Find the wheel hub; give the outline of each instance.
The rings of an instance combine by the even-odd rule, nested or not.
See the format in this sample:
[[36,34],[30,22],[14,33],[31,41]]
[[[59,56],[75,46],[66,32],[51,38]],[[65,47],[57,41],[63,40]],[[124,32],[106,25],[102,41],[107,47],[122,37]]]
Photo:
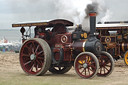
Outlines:
[[36,56],[35,54],[31,54],[30,59],[33,60],[37,57]]
[[84,68],[87,68],[88,65],[85,63],[83,65]]

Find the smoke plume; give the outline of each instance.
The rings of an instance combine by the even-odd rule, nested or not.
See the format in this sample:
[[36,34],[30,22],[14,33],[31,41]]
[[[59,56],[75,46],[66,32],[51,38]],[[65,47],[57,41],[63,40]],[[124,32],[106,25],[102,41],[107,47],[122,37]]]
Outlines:
[[96,14],[100,14],[102,12],[106,12],[106,8],[104,2],[104,0],[68,0],[68,2],[65,0],[56,0],[57,3],[54,3],[57,11],[57,14],[58,18],[62,18],[67,19],[73,22],[75,23],[73,24],[82,24],[82,26],[83,30],[88,31],[90,31],[89,22],[89,15],[88,17],[89,11],[94,11],[98,13]]
[[[88,31],[90,31],[90,26],[89,17],[89,13],[92,12],[96,12],[97,16],[99,12],[99,7],[100,9],[99,4],[97,1],[92,1],[92,3],[87,5],[87,7],[85,9],[86,17],[85,15],[84,19],[82,23],[82,26],[83,30]],[[86,23],[85,24],[85,22],[86,22]]]
[[86,18],[89,17],[89,13],[92,12],[96,12],[98,15],[98,8],[99,4],[97,2],[93,2],[90,4],[88,4],[86,10],[85,8],[86,15],[87,13]]
[[82,23],[83,19],[83,16],[84,18],[86,14],[85,13],[85,9],[87,5],[91,3],[91,0],[67,0],[69,1],[65,0],[56,0],[55,5],[57,10],[57,14],[58,18],[62,18],[67,19],[72,21],[76,24],[78,24]]
[[[89,31],[90,30],[89,25],[89,18],[88,14],[90,10],[97,12],[97,14],[104,13],[108,12],[105,6],[104,0],[35,0],[37,1],[33,0],[10,0],[7,4],[11,6],[10,9],[14,15],[15,19],[15,22],[34,21],[41,20],[58,19],[56,18],[66,19],[71,21],[75,24],[82,24],[82,28],[87,31]],[[102,22],[104,19],[103,17],[103,19]]]

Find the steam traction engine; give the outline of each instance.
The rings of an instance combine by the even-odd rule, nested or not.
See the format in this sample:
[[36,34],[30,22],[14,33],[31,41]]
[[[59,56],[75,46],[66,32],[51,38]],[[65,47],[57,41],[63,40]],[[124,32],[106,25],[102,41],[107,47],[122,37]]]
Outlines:
[[127,21],[125,22],[105,22],[105,24],[98,24],[97,27],[97,31],[99,32],[99,36],[98,36],[100,40],[104,46],[104,50],[105,50],[110,53],[113,57],[113,58],[117,60],[121,58],[124,58],[124,61],[127,66],[128,64],[128,26],[127,23],[126,25]]
[[[113,58],[112,57],[109,53],[105,52],[102,51],[102,45],[99,40],[94,36],[96,28],[95,27],[96,13],[90,13],[90,31],[89,37],[86,32],[82,30],[81,26],[78,26],[73,33],[68,32],[68,26],[73,26],[73,23],[69,21],[60,19],[47,22],[34,23],[18,24],[14,24],[11,26],[16,27],[22,27],[21,30],[23,43],[22,47],[20,51],[20,56],[19,58],[21,66],[24,72],[30,75],[41,75],[45,74],[48,70],[52,73],[59,74],[63,74],[69,71],[74,64],[74,66],[75,70],[78,75],[83,78],[91,78],[95,76],[95,75],[102,76],[107,76],[111,74],[113,70],[114,66]],[[29,38],[28,40],[29,35],[27,34],[26,36],[24,27],[33,27],[31,26],[35,26],[34,32],[34,38]],[[28,30],[27,33],[29,32]]]

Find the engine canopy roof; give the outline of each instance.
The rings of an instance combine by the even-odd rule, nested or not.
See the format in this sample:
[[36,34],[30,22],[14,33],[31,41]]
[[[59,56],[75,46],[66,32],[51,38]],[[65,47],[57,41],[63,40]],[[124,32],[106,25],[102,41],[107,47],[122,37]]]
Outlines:
[[42,22],[28,23],[22,23],[16,24],[12,24],[12,27],[26,27],[39,26],[49,27],[53,27],[57,24],[62,24],[66,26],[73,26],[73,22],[67,20],[61,19],[54,19],[56,20],[52,20],[48,22]]

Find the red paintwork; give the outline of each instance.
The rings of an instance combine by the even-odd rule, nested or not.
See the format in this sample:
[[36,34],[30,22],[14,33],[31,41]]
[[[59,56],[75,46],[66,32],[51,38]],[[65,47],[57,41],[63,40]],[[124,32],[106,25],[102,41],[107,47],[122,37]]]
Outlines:
[[89,13],[89,16],[96,16],[96,13]]
[[[36,24],[32,23],[28,23],[29,27],[30,25],[35,26],[33,25],[37,24],[37,27],[34,29],[36,29],[35,34],[35,38],[39,38],[43,39],[49,44],[50,48],[52,48],[53,53],[55,53],[54,56],[55,54],[55,59],[58,60],[59,60],[60,56],[60,48],[62,48],[64,52],[63,55],[64,53],[64,60],[62,61],[72,61],[74,60],[73,55],[72,56],[74,49],[75,51],[75,52],[76,57],[78,53],[83,52],[83,43],[87,40],[81,40],[73,42],[72,37],[72,33],[69,33],[67,30],[66,26],[73,26],[73,23],[69,21],[60,19],[56,19],[58,20],[53,20],[49,22],[35,23]],[[27,26],[27,22],[26,24],[17,24],[13,26],[20,26],[22,25]],[[46,30],[47,27],[53,27],[52,30]],[[42,32],[37,31],[39,30],[38,27],[42,29]],[[49,39],[46,38],[49,36]],[[24,39],[23,42],[25,41]]]
[[[59,48],[63,48],[64,52],[64,61],[68,61],[75,60],[71,58],[72,56],[71,55],[72,51],[71,53],[72,45],[73,40],[72,42],[72,40],[71,33],[66,33],[64,34],[59,34],[55,35],[55,36],[54,40],[55,38],[54,43],[55,43],[54,46],[55,47],[53,51],[53,52],[57,52],[55,55],[55,59],[58,60],[59,60],[59,55],[60,57],[59,52],[60,51]],[[65,42],[63,42],[62,38],[63,40],[63,36],[66,36],[67,38]]]

